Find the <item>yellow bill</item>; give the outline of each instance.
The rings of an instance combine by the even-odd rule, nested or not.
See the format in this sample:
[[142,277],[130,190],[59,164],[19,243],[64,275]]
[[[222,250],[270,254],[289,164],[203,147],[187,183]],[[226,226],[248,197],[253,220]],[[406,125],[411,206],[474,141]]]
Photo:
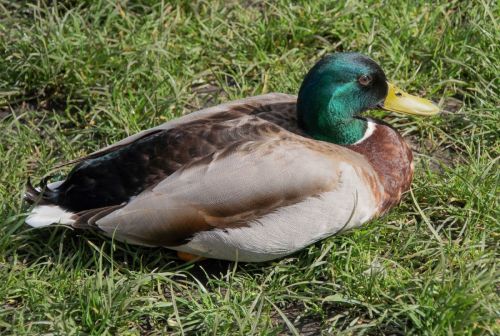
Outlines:
[[389,88],[387,96],[381,107],[386,110],[396,112],[407,114],[426,116],[435,115],[439,113],[439,108],[433,103],[429,100],[411,95],[403,91],[392,84],[387,82]]

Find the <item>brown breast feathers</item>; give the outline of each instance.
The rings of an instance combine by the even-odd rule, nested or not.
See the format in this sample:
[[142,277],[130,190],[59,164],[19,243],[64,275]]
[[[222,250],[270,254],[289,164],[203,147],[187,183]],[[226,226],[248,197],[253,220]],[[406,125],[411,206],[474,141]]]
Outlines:
[[413,158],[412,151],[398,132],[389,126],[385,124],[377,122],[374,132],[370,137],[358,144],[348,146],[348,148],[361,154],[367,158],[377,173],[384,188],[384,195],[380,210],[381,215],[387,211],[387,210],[399,202],[403,193],[409,189],[413,175]]

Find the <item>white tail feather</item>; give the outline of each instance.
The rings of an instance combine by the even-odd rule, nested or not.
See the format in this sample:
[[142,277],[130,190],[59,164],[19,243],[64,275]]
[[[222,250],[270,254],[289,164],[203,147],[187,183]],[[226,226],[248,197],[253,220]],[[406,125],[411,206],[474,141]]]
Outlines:
[[69,212],[56,205],[43,205],[35,207],[27,218],[25,222],[29,225],[33,227],[41,227],[48,226],[52,224],[61,224],[70,225],[75,222],[74,213]]

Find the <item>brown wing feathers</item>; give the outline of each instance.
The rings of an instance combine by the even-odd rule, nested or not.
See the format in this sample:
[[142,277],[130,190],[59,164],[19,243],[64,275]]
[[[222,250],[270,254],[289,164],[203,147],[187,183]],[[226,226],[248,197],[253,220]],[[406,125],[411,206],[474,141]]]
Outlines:
[[322,155],[304,146],[301,142],[286,138],[286,131],[282,131],[274,140],[267,139],[248,141],[223,149],[185,166],[164,180],[154,188],[144,192],[124,207],[95,222],[99,228],[124,240],[149,245],[175,246],[185,243],[194,233],[215,229],[235,228],[248,225],[252,221],[280,207],[297,203],[308,197],[313,197],[333,188],[338,179],[336,164],[330,157]]

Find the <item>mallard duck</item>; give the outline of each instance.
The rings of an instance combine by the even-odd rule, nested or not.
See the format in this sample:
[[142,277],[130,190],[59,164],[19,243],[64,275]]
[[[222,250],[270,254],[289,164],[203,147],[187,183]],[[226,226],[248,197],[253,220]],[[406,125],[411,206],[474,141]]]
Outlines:
[[358,226],[386,212],[400,201],[403,193],[409,189],[413,173],[412,152],[399,133],[385,123],[360,116],[363,111],[379,108],[391,111],[420,115],[435,115],[439,110],[431,101],[409,95],[388,82],[383,71],[376,62],[358,53],[337,53],[323,58],[307,73],[297,96],[274,93],[234,101],[195,112],[131,136],[71,163],[76,164],[64,180],[34,188],[28,183],[25,198],[35,205],[25,222],[35,228],[57,223],[81,229],[96,229],[115,239],[138,245],[166,247],[177,251],[183,260],[200,257],[251,262],[262,262],[286,256],[324,238]]

